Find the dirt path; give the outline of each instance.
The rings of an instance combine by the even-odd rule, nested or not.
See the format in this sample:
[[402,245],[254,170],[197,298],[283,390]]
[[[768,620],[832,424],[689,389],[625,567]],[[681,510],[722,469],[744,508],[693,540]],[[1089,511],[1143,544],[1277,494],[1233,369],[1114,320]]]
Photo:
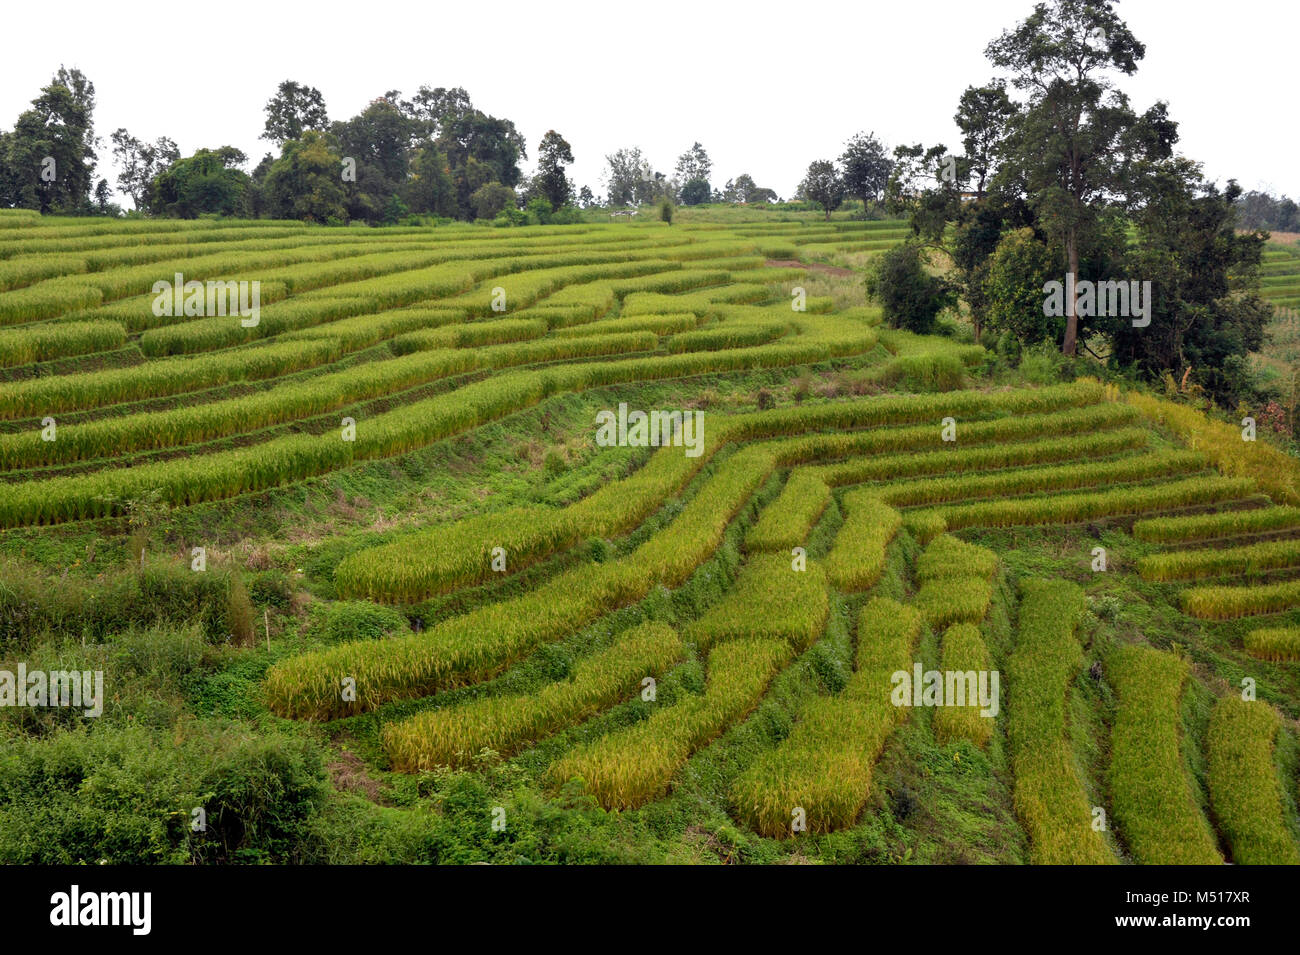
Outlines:
[[818,271],[842,277],[855,275],[854,270],[821,263],[809,263],[796,260],[769,260],[765,263],[767,267],[779,268],[784,267],[804,268],[813,271]]

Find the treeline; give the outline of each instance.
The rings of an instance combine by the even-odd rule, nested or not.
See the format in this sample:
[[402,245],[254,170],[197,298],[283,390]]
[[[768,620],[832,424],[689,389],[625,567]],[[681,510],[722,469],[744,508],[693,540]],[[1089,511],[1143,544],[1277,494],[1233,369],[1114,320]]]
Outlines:
[[1294,233],[1300,231],[1300,205],[1286,196],[1276,197],[1266,192],[1250,191],[1244,193],[1237,198],[1236,203],[1239,224],[1242,228]]
[[[201,148],[186,156],[167,135],[148,141],[121,127],[107,137],[119,191],[130,198],[136,213],[184,219],[207,215],[295,219],[330,224],[363,221],[372,224],[407,222],[424,217],[464,220],[495,220],[504,224],[577,222],[580,208],[607,204],[615,207],[665,201],[692,205],[706,202],[757,203],[780,201],[776,193],[744,173],[717,189],[711,184],[712,162],[698,141],[680,156],[671,175],[656,170],[636,146],[606,155],[608,200],[573,182],[567,171],[574,161],[570,144],[553,129],[540,138],[533,175],[525,175],[520,164],[528,158],[527,143],[513,122],[478,110],[465,89],[421,86],[409,100],[393,89],[374,99],[357,116],[332,122],[320,90],[286,79],[266,104],[262,137],[275,147],[249,170],[250,157],[233,146]],[[94,132],[95,85],[80,70],[61,68],[8,132],[0,132],[0,205],[73,215],[122,215],[107,178],[95,178],[103,142]]]
[[[279,152],[267,154],[247,173],[248,156],[233,147],[201,150],[182,158],[171,140],[164,138],[148,144],[122,129],[112,133],[113,155],[121,172],[117,182],[138,209],[156,215],[188,218],[206,214],[294,219],[325,223],[402,221],[414,214],[456,219],[491,218],[513,203],[524,178],[519,163],[527,158],[527,145],[512,121],[491,116],[474,106],[466,90],[422,87],[408,100],[395,90],[373,100],[351,119],[330,121],[320,90],[285,80],[267,104],[263,135]],[[552,131],[540,143],[539,172],[525,188],[559,208],[570,204],[573,195],[562,168],[573,160],[566,143]]]

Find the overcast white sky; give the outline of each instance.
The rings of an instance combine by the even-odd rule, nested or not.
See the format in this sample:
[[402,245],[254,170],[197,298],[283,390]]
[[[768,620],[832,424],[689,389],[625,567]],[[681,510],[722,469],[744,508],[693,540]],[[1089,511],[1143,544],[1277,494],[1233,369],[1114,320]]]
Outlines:
[[[223,2],[215,6],[148,0],[121,7],[73,0],[57,4],[9,3],[0,73],[0,128],[8,128],[61,63],[81,68],[96,85],[101,176],[111,163],[107,134],[122,125],[143,140],[170,135],[185,154],[204,146],[235,145],[256,161],[270,146],[260,139],[264,103],[287,77],[321,89],[332,119],[348,118],[389,88],[412,94],[420,85],[465,87],[480,110],[513,120],[528,140],[530,170],[540,136],[553,127],[567,137],[575,156],[572,178],[600,193],[605,153],[639,144],[657,168],[670,173],[677,155],[699,139],[713,158],[715,186],[743,172],[788,198],[811,159],[837,157],[847,136],[872,129],[890,145],[919,141],[960,146],[952,118],[960,91],[993,75],[983,51],[988,41],[1032,11],[1032,0],[913,0],[890,2],[660,0],[654,3],[498,0],[492,3]],[[1300,5],[1291,0],[1123,0],[1117,8],[1148,50],[1136,76],[1122,82],[1137,109],[1166,98],[1181,131],[1180,151],[1204,163],[1207,176],[1300,197],[1300,125],[1295,121],[1294,92]]]

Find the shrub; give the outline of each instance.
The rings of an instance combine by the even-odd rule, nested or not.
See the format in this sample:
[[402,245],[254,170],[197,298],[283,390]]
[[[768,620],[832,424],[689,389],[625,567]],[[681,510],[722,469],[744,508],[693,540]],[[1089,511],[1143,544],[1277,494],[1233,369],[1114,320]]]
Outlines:
[[1000,335],[1008,333],[1022,345],[1029,346],[1042,342],[1055,343],[1064,335],[1065,318],[1044,316],[1045,284],[1051,280],[1064,281],[1064,275],[1059,274],[1058,259],[1046,245],[1037,239],[1031,229],[1025,228],[1007,234],[1001,240],[989,261],[983,285],[985,323],[990,332]]
[[403,614],[392,608],[365,601],[341,601],[329,605],[322,615],[320,626],[320,635],[323,640],[330,642],[379,639],[395,633],[403,633],[409,630],[408,620]]
[[918,334],[929,334],[933,331],[936,318],[941,311],[955,303],[955,293],[948,282],[927,272],[923,257],[923,248],[919,243],[906,241],[875,257],[867,275],[866,288],[868,297],[880,303],[886,322],[893,327],[905,329]]
[[256,638],[253,607],[241,574],[235,572],[230,575],[228,589],[226,617],[232,642],[240,646],[251,646]]

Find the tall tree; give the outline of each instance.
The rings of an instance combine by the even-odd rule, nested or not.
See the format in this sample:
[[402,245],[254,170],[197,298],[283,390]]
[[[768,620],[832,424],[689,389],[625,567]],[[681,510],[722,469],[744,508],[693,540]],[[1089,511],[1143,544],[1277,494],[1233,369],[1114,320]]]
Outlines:
[[820,160],[811,163],[799,188],[799,196],[820,206],[824,209],[826,219],[829,220],[832,212],[842,204],[845,192],[844,180],[832,161]]
[[[1081,243],[1125,185],[1125,170],[1138,153],[1152,159],[1170,155],[1176,131],[1159,103],[1139,119],[1112,81],[1113,74],[1133,75],[1146,50],[1116,13],[1110,0],[1052,0],[1037,4],[1029,17],[988,45],[986,54],[995,66],[1011,71],[1013,86],[1027,94],[1027,102],[1015,118],[1004,151],[1014,174],[1022,177],[1028,200],[1048,234],[1064,247],[1067,274],[1079,275]],[[1067,296],[1063,353],[1074,355],[1078,336],[1076,300]]]
[[316,130],[308,130],[298,139],[286,141],[281,157],[273,162],[266,175],[263,190],[264,201],[273,217],[324,223],[332,219],[342,219],[346,216],[345,195],[340,177],[341,157],[333,147],[327,135]]
[[675,172],[677,179],[683,184],[698,181],[708,182],[711,176],[712,162],[706,150],[699,142],[695,142],[691,147],[678,157]]
[[893,163],[887,154],[883,143],[872,133],[860,133],[851,138],[839,160],[843,173],[846,191],[863,202],[865,211],[867,205],[882,194],[888,182]]
[[362,112],[348,120],[333,123],[331,128],[332,144],[336,146],[341,157],[352,160],[354,177],[344,181],[349,217],[375,223],[382,220],[393,196],[402,191],[407,184],[411,154],[409,149],[411,120],[394,104],[392,95],[373,99]]
[[412,212],[450,217],[455,217],[458,212],[447,157],[430,141],[417,150],[410,164],[410,175],[401,193]]
[[151,211],[164,215],[183,218],[194,218],[201,214],[246,215],[245,194],[250,182],[249,176],[237,167],[246,162],[246,154],[234,147],[224,146],[214,150],[200,149],[192,156],[177,160],[159,173],[151,183],[148,202]]
[[533,181],[534,191],[550,202],[553,209],[559,209],[570,202],[573,196],[573,185],[569,182],[564,168],[574,162],[570,144],[554,130],[548,130],[541,140],[538,151],[538,169]]
[[446,128],[475,111],[468,92],[463,87],[443,88],[432,88],[422,84],[411,99],[400,101],[399,106],[407,115],[419,125],[421,136],[433,139],[438,138]]
[[1007,94],[1005,80],[999,78],[982,87],[968,87],[962,94],[954,120],[962,132],[965,158],[975,182],[976,199],[984,198],[986,184],[994,168],[997,152],[1008,132],[1009,123],[1017,111]]
[[56,210],[71,213],[88,213],[96,158],[93,118],[95,103],[94,84],[78,69],[61,66],[49,83],[18,118],[12,131],[4,136],[0,166],[5,170],[0,179],[0,205],[13,205],[49,211]]
[[280,83],[276,93],[265,105],[266,119],[261,137],[282,146],[286,141],[300,139],[306,130],[325,130],[328,125],[328,116],[322,95],[318,89],[289,80]]
[[494,181],[510,187],[518,185],[523,175],[518,162],[527,158],[526,141],[511,121],[494,117],[474,108],[463,114],[448,118],[435,141],[437,147],[447,157],[458,215],[469,218],[473,216],[471,196],[481,186]]
[[1266,236],[1259,232],[1238,232],[1234,206],[1242,192],[1233,180],[1222,190],[1203,180],[1199,167],[1187,158],[1179,157],[1134,168],[1135,193],[1129,212],[1137,235],[1126,253],[1125,272],[1151,282],[1146,325],[1136,327],[1123,316],[1111,320],[1112,364],[1136,369],[1147,379],[1158,379],[1166,372],[1181,381],[1186,373],[1216,400],[1230,406],[1251,392],[1247,355],[1263,346],[1265,324],[1273,317],[1270,305],[1259,296],[1258,271]]
[[117,177],[118,189],[132,199],[135,209],[143,211],[146,207],[151,183],[160,172],[181,157],[175,142],[166,137],[160,137],[154,144],[146,143],[133,136],[124,128],[119,128],[110,135],[113,156],[120,170]]
[[963,158],[952,155],[945,145],[937,144],[927,149],[919,144],[896,147],[894,151],[895,162],[886,188],[885,207],[892,214],[910,217],[913,232],[926,243],[940,248],[943,244],[946,224],[957,216],[961,204],[960,191],[968,179],[968,166]]
[[656,175],[650,163],[643,155],[640,147],[622,148],[611,154],[606,155],[607,170],[604,180],[610,207],[647,203],[653,198]]

